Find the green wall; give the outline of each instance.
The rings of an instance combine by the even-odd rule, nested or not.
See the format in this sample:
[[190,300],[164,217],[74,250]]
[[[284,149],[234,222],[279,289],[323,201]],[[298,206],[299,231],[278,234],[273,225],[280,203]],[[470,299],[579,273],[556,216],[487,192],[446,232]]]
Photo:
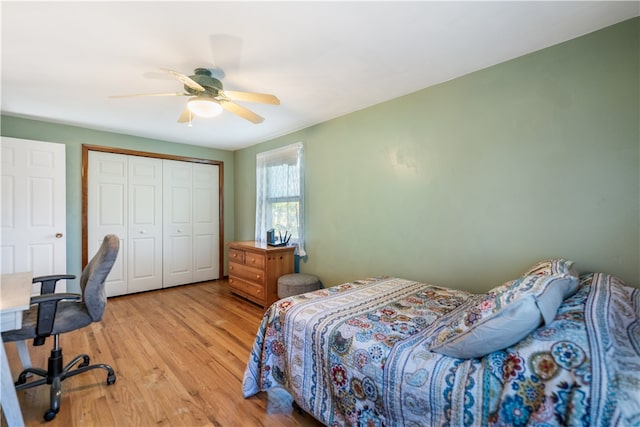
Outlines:
[[[234,152],[219,150],[198,146],[180,144],[94,130],[2,115],[1,120],[1,136],[60,143],[66,144],[67,240],[67,269],[69,273],[79,275],[82,269],[81,262],[81,230],[81,158],[82,144],[86,144],[129,149],[150,152],[224,161],[224,241],[233,240],[234,226],[234,196],[233,185],[234,169]],[[68,282],[68,291],[79,292],[78,279]]]
[[254,238],[255,186],[255,153],[302,140],[305,144],[307,257],[301,264],[301,271],[318,275],[326,286],[371,275],[385,274],[480,292],[517,276],[539,259],[562,256],[575,261],[580,271],[601,271],[616,274],[633,287],[640,283],[640,166],[639,51],[640,21],[639,17],[605,29],[291,134],[235,153],[235,237],[240,240]]

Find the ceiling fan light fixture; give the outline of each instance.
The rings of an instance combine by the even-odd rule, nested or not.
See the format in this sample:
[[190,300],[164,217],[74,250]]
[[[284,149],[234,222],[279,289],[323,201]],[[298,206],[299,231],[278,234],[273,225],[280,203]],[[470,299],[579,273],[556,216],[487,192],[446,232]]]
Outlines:
[[197,116],[207,118],[214,117],[220,114],[223,110],[219,103],[213,99],[209,97],[203,96],[198,96],[192,98],[188,100],[187,106],[190,111]]

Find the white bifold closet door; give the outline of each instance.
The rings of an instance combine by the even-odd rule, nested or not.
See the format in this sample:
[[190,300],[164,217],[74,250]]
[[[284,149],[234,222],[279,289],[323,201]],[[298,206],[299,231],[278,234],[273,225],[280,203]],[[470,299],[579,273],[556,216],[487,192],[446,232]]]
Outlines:
[[112,296],[162,288],[162,161],[158,159],[101,152],[89,151],[88,204],[88,247],[89,259],[96,251],[106,234],[117,234],[120,239],[120,249],[118,258],[107,280],[107,295]]
[[219,204],[218,166],[130,155],[93,151],[89,151],[87,232],[89,254],[94,253],[105,234],[114,233],[121,237],[120,256],[108,278],[107,295],[112,296],[137,292],[219,278]]
[[162,162],[158,159],[133,156],[128,156],[128,239],[127,246],[129,251],[127,276],[128,280],[128,293],[156,289],[162,286],[162,267],[163,263],[162,244]]
[[203,164],[169,160],[163,160],[164,228],[164,287],[209,280],[219,277],[219,178],[217,165]]

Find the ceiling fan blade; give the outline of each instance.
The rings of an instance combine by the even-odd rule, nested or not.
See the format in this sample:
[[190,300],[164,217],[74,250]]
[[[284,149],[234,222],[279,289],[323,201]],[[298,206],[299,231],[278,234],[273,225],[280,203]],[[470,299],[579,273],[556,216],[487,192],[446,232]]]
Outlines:
[[205,91],[205,88],[198,83],[187,76],[183,74],[173,70],[165,68],[160,68],[164,71],[168,73],[177,79],[185,85],[196,91]]
[[260,103],[267,104],[280,105],[280,100],[276,96],[269,94],[246,92],[235,91],[229,90],[223,90],[223,95],[227,97],[228,99],[236,101],[243,101]]
[[192,113],[191,112],[188,108],[185,108],[182,112],[177,121],[179,123],[186,123],[190,122],[193,117]]
[[190,94],[179,92],[173,92],[169,93],[155,93],[137,94],[119,95],[109,96],[109,98],[117,98],[138,97],[160,96],[187,96]]
[[264,121],[264,118],[249,110],[241,106],[230,101],[221,101],[220,104],[224,109],[237,115],[255,124],[258,124]]

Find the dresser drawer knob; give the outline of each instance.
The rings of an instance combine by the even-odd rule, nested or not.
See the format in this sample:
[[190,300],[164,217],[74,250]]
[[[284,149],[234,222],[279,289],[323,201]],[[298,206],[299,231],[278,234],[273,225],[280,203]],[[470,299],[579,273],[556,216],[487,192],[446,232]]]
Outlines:
[[260,275],[256,275],[256,279],[260,279],[261,276]]
[[229,269],[230,271],[234,269],[234,267],[233,266],[229,266]]

